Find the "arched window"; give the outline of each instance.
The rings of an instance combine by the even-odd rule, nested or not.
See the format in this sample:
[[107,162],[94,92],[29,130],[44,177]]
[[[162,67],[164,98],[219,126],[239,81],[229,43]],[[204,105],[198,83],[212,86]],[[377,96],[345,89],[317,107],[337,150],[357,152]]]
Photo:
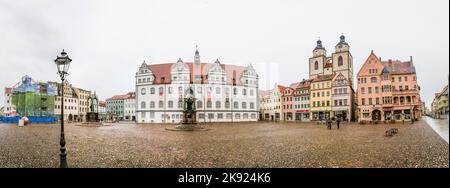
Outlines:
[[216,101],[216,108],[221,108],[221,102],[220,101]]
[[158,108],[163,108],[164,106],[164,104],[162,100],[160,100],[158,104]]
[[225,108],[230,108],[230,103],[231,102],[227,101],[225,103]]
[[146,103],[145,102],[141,102],[141,109],[145,109]]
[[203,104],[202,101],[197,101],[197,108],[203,108]]
[[254,103],[252,101],[250,104],[250,109],[254,109]]
[[208,108],[212,108],[212,102],[211,101],[207,101],[206,107]]
[[150,103],[150,108],[155,108],[155,103],[156,102],[152,101]]
[[151,87],[153,88],[150,88],[150,94],[155,94],[155,88]]
[[168,108],[173,108],[173,101],[169,100],[171,101],[168,101]]
[[343,60],[342,56],[339,56],[338,59],[338,66],[343,66]]
[[234,102],[234,108],[237,109],[238,109],[239,104],[237,103],[239,102]]
[[146,94],[146,90],[147,89],[143,88],[141,90],[141,95],[145,95]]
[[314,70],[318,70],[319,66],[319,65],[318,61],[315,61],[314,66]]
[[246,109],[246,102],[242,102],[242,109]]
[[377,82],[377,78],[375,77],[371,77],[371,83],[376,83]]

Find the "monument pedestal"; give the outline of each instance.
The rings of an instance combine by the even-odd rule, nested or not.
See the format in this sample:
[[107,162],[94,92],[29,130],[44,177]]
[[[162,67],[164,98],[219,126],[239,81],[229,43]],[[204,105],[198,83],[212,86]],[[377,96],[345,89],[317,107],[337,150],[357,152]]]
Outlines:
[[166,130],[177,131],[203,131],[208,130],[210,129],[206,129],[198,124],[197,122],[195,102],[196,101],[192,87],[189,87],[186,91],[186,95],[184,99],[183,119],[181,124],[176,126],[173,128],[166,128]]

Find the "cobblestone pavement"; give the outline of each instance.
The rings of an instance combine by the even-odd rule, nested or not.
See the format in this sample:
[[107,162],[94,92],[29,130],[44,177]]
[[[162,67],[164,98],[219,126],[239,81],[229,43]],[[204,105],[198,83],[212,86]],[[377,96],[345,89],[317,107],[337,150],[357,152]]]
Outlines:
[[[449,168],[449,145],[422,120],[414,124],[370,125],[344,124],[338,131],[334,125],[333,130],[327,130],[325,126],[308,123],[251,123],[206,125],[211,131],[193,132],[185,132],[167,131],[163,128],[174,125],[159,125],[124,123],[103,127],[83,127],[70,124],[66,126],[66,136],[69,167],[225,167],[444,167]],[[0,124],[0,167],[59,167],[59,124],[50,125],[44,124],[32,124],[21,128],[11,124]],[[392,127],[398,128],[399,132],[392,137],[384,137],[385,130]]]

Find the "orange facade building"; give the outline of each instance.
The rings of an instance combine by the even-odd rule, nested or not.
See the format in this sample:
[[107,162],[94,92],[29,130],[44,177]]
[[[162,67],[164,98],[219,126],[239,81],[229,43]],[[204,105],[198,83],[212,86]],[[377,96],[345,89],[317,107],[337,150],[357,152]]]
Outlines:
[[393,60],[383,61],[375,55],[372,51],[360,70],[357,75],[358,85],[357,97],[358,101],[358,122],[388,121],[392,120],[397,121],[416,119],[420,119],[421,115],[420,86],[418,86],[416,72],[411,56],[410,61],[403,62],[398,60]]

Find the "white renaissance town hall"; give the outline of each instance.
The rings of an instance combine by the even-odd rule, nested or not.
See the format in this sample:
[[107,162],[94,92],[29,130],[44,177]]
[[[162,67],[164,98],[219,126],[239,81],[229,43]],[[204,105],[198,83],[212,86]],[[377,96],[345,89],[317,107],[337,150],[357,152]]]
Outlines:
[[147,65],[144,61],[136,74],[136,101],[137,107],[136,114],[138,123],[180,123],[182,119],[183,107],[183,98],[188,87],[192,87],[196,100],[197,118],[198,122],[246,122],[251,121],[256,122],[258,118],[258,76],[255,70],[250,64],[248,67],[222,64],[217,60],[213,63],[201,63],[198,50],[195,51],[194,62],[183,62],[180,58],[176,63],[154,64]]

